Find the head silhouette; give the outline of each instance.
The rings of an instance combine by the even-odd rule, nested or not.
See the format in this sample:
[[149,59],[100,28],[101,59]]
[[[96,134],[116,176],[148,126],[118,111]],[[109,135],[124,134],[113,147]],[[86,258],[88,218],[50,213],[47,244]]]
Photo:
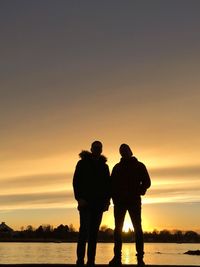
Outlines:
[[95,157],[99,157],[100,156],[102,152],[102,148],[103,146],[101,142],[99,141],[94,141],[91,145],[91,151],[92,153]]
[[132,157],[133,154],[131,149],[130,148],[127,144],[122,144],[119,149],[120,155],[121,153],[122,158],[128,159]]

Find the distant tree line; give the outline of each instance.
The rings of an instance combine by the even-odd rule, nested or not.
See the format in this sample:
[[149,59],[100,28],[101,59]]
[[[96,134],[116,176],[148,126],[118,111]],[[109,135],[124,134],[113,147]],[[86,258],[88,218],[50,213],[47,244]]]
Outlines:
[[[76,242],[78,237],[78,231],[74,228],[72,224],[68,225],[64,225],[62,224],[54,228],[53,226],[46,224],[48,225],[41,225],[37,228],[32,227],[34,226],[29,225],[26,227],[21,227],[21,230],[7,233],[0,232],[0,242],[7,241],[11,242],[12,241],[29,242],[27,241],[38,242]],[[200,236],[197,232],[191,231],[184,231],[176,230],[172,231],[166,230],[159,231],[155,230],[151,232],[144,232],[144,242],[160,242],[183,243],[200,243]],[[109,228],[106,226],[101,226],[98,237],[98,242],[113,242],[113,229]],[[134,231],[130,230],[127,232],[123,232],[123,242],[134,242],[135,240]]]
[[[181,243],[200,243],[200,234],[194,231],[186,231],[176,230],[172,231],[166,230],[157,231],[159,230],[155,230],[151,232],[144,232],[144,241],[147,242],[160,242]],[[113,241],[113,230],[109,228],[103,226],[100,230],[99,233],[99,241],[105,241],[109,242]],[[135,241],[135,237],[134,233],[131,229],[127,232],[123,232],[122,234],[123,242],[133,242]]]

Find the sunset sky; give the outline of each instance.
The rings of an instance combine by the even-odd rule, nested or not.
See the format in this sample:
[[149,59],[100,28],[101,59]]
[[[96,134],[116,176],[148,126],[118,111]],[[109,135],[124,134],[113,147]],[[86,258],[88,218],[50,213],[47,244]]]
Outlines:
[[[72,189],[72,176],[81,150],[90,148],[91,141],[100,140],[103,144],[103,154],[107,156],[110,169],[120,160],[118,149],[121,143],[129,144],[135,156],[146,165],[152,180],[152,186],[143,200],[143,227],[146,231],[166,229],[175,229],[200,231],[200,110],[199,106],[200,100],[200,0],[147,1],[117,1],[105,1],[23,0],[14,1],[8,0],[0,0],[0,181],[0,219],[15,229],[29,225],[37,227],[41,224],[50,224],[56,226],[60,224],[73,224],[78,230],[79,220]],[[102,224],[113,228],[113,206],[104,215]],[[128,219],[125,224],[129,226]]]

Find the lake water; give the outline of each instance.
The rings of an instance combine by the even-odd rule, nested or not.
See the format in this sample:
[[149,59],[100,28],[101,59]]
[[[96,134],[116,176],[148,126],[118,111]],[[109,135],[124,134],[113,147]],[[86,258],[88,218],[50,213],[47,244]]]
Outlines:
[[[76,243],[0,243],[0,263],[5,264],[12,263],[10,264],[19,263],[75,263],[76,259]],[[195,265],[200,266],[200,256],[184,255],[183,253],[189,250],[195,250],[200,249],[200,244],[196,244],[152,243],[145,243],[145,260],[146,264],[185,265]],[[98,243],[97,247],[96,264],[105,264],[109,262],[113,255],[113,243]],[[125,243],[127,244],[123,244],[122,261],[125,264],[136,264],[135,251],[135,244]]]

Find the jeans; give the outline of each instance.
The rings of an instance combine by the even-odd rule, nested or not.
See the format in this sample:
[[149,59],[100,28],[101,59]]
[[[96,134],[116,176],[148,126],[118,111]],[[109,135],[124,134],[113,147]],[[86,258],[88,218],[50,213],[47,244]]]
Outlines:
[[84,208],[79,210],[80,218],[80,224],[78,241],[77,248],[77,262],[79,263],[83,263],[84,261],[86,246],[86,242],[88,241],[87,255],[88,261],[87,263],[92,265],[95,261],[96,250],[97,238],[100,224],[102,219],[103,211],[97,209],[91,208]]
[[124,205],[115,204],[114,207],[115,228],[114,233],[114,253],[115,257],[121,259],[122,239],[122,230],[126,211],[128,211],[134,228],[137,256],[139,258],[143,258],[144,253],[144,249],[143,234],[141,223],[141,202],[138,202],[138,203],[130,205],[131,204],[122,204]]

